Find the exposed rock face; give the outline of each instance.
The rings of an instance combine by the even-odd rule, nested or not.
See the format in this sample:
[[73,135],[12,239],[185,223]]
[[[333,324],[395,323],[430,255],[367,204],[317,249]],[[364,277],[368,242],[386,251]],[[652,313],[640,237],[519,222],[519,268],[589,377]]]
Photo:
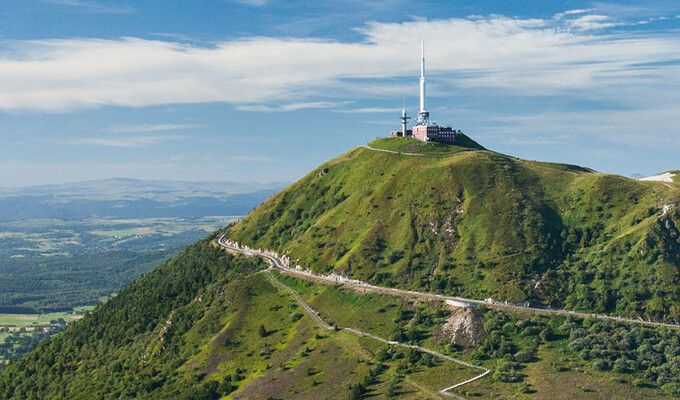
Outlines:
[[481,343],[484,335],[484,331],[481,317],[478,316],[475,310],[469,307],[451,307],[452,312],[442,327],[441,333],[444,338],[450,342],[463,346],[473,346]]

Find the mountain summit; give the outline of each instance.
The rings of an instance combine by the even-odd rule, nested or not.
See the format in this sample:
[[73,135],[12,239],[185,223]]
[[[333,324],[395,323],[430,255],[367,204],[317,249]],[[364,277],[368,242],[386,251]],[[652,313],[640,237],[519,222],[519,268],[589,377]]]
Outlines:
[[678,232],[680,193],[677,184],[638,181],[571,165],[530,161],[492,152],[461,134],[457,143],[424,143],[411,138],[379,139],[325,163],[294,184],[269,199],[228,232],[234,240],[256,247],[273,249],[318,272],[335,272],[376,284],[475,298],[519,302],[526,301],[590,312],[603,312],[662,320],[680,319],[680,246]]
[[[623,315],[673,322],[678,318],[680,247],[678,233],[680,194],[677,183],[636,181],[575,166],[522,160],[489,151],[463,135],[454,143],[423,143],[411,138],[380,139],[331,160],[265,202],[243,220],[202,240],[125,288],[55,338],[41,342],[34,351],[0,370],[0,399],[174,399],[187,400],[250,399],[338,399],[397,398],[401,399],[490,398],[598,399],[620,392],[631,398],[661,399],[680,394],[678,328],[646,325],[610,316]],[[295,275],[283,269],[268,270],[262,259],[229,254],[213,239],[226,237],[242,244],[286,254],[301,267],[324,273],[332,272],[372,283],[343,288],[340,281],[324,282],[305,271]],[[497,304],[506,300],[611,314],[595,318],[562,311],[515,308],[511,313]],[[471,309],[430,293],[494,300]],[[411,288],[422,293],[388,291],[385,287]]]

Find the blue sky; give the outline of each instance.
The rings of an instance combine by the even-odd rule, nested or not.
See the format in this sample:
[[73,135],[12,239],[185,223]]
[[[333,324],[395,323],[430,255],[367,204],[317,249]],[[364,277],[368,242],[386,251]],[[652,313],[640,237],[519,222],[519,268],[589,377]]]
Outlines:
[[608,173],[649,175],[680,167],[680,3],[676,1],[551,1],[475,0],[418,2],[338,0],[334,1],[224,0],[181,2],[155,1],[2,0],[0,10],[0,186],[18,186],[117,177],[151,179],[265,181],[293,181],[328,159],[398,128],[402,97],[412,115],[417,107],[420,41],[425,39],[428,70],[428,107],[434,120],[461,130],[490,149],[524,158],[580,164]]

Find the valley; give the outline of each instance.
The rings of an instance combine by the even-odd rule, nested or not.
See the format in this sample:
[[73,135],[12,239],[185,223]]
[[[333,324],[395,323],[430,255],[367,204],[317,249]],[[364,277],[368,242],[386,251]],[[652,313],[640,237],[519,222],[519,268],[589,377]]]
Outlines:
[[[221,227],[236,221],[270,194],[267,188],[278,184],[194,183],[114,179],[110,180],[0,190],[0,281],[0,315],[0,364],[17,358],[34,348],[37,343],[62,331],[68,323],[82,317],[83,313],[106,301],[134,279],[150,271],[165,260],[174,256],[185,247]],[[237,214],[219,215],[224,212]]]

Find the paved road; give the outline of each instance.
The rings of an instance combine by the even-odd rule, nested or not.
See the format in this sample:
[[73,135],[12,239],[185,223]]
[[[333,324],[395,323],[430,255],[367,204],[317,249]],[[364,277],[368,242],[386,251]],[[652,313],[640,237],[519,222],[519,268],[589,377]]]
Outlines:
[[[354,328],[337,326],[337,330],[343,330],[379,341],[386,344],[407,348],[412,348],[422,352],[428,353],[436,357],[467,367],[477,369],[484,372],[471,378],[448,387],[440,391],[441,394],[461,400],[467,400],[462,397],[448,391],[486,376],[491,371],[483,367],[471,364],[420,346],[407,344],[395,341],[390,341],[380,337]],[[306,303],[297,292],[292,289],[278,280],[271,274],[269,270],[264,270],[269,279],[292,294],[303,308],[322,328],[330,330],[335,329],[320,318],[319,314]],[[266,257],[274,267],[276,262],[274,257],[266,256]],[[242,252],[249,255],[257,255],[257,252],[247,251]],[[229,250],[238,251],[232,247],[227,247]]]
[[558,309],[551,309],[535,307],[527,307],[499,302],[490,303],[480,300],[471,299],[405,290],[400,289],[376,286],[361,282],[353,282],[320,276],[306,271],[302,271],[290,268],[286,268],[279,259],[271,255],[255,249],[246,249],[234,246],[227,243],[224,234],[217,238],[217,244],[227,249],[245,254],[259,256],[267,259],[271,262],[273,267],[278,269],[285,273],[306,279],[310,279],[318,282],[336,285],[340,284],[368,291],[414,297],[425,299],[432,299],[447,300],[462,305],[474,306],[481,305],[502,309],[509,309],[561,315],[570,315],[584,318],[591,317],[632,323],[675,328],[680,328],[680,325],[667,323],[639,320],[606,315],[577,312]]

